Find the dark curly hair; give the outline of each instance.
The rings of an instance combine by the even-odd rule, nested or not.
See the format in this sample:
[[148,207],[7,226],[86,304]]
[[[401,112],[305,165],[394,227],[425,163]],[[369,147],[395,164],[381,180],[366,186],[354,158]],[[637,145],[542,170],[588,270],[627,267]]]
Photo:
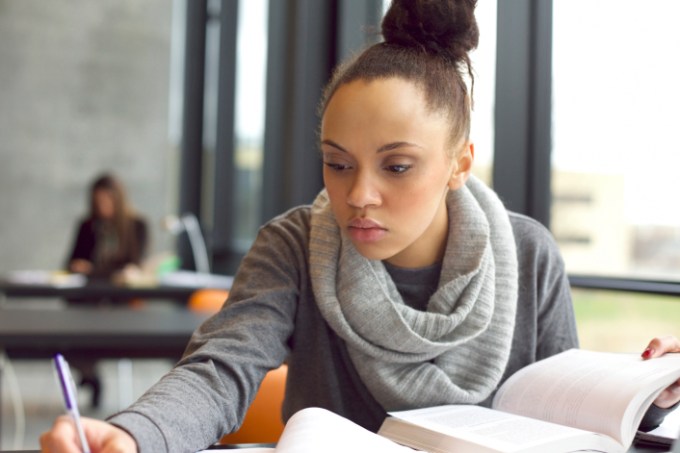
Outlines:
[[[319,112],[322,116],[330,100],[340,86],[358,80],[372,80],[396,77],[414,82],[423,89],[428,107],[433,111],[445,112],[451,121],[451,144],[470,137],[470,114],[474,79],[469,52],[478,46],[479,33],[474,11],[478,0],[393,0],[382,22],[382,33],[384,41],[373,45],[346,63],[338,67],[324,92]],[[471,89],[469,94],[465,80],[466,76],[470,78]]]

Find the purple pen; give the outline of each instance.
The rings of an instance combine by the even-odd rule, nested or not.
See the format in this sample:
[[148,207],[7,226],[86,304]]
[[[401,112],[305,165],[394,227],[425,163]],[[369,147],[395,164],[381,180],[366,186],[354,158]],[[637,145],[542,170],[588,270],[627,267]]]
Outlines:
[[68,363],[61,354],[54,355],[54,363],[64,400],[66,411],[73,419],[80,441],[83,453],[91,453],[89,446],[86,439],[81,421],[77,403],[75,384],[72,377]]

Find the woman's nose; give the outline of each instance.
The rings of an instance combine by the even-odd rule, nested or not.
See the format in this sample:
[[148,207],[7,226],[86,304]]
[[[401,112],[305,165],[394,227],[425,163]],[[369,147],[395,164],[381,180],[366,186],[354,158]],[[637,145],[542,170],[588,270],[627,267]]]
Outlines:
[[374,181],[366,172],[358,172],[356,176],[351,183],[347,198],[347,203],[351,206],[357,208],[363,208],[371,206],[376,206],[380,205],[381,197]]

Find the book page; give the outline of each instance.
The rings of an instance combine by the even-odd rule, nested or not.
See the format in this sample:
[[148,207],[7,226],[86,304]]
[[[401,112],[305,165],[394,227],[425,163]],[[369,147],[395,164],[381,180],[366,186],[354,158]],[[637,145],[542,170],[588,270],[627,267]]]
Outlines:
[[335,453],[359,452],[372,453],[415,453],[412,449],[404,447],[363,428],[349,420],[327,410],[319,408],[306,408],[293,415],[287,423],[283,433],[275,449],[276,453]]
[[667,354],[662,357],[643,361],[638,354],[609,353],[572,349],[528,366],[509,378],[498,391],[494,400],[494,408],[534,418],[605,434],[615,439],[627,447],[632,443],[633,437],[645,411],[660,392],[680,376],[680,354]]
[[461,453],[521,452],[526,453],[565,452],[583,450],[604,451],[611,452],[624,451],[623,447],[610,438],[581,430],[473,405],[449,405],[408,411],[391,412],[378,433],[398,442],[434,453],[456,452]]

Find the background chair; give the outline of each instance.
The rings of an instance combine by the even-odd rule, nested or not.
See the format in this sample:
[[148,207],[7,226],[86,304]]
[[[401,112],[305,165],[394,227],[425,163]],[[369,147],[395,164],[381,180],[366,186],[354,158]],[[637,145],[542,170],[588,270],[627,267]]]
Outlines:
[[189,310],[209,314],[215,313],[221,309],[229,295],[229,291],[222,289],[200,289],[193,292],[189,298],[187,306]]
[[221,438],[219,444],[265,444],[277,442],[283,430],[284,426],[281,416],[281,409],[284,397],[287,372],[287,364],[267,373],[253,401],[246,414],[242,425],[238,431],[226,435]]
[[[284,426],[281,417],[281,409],[284,397],[288,366],[284,364],[278,368],[270,371],[266,374],[254,399],[246,414],[242,425],[238,431],[223,436],[219,443],[223,445],[250,444],[271,444],[277,442],[283,430]],[[188,303],[188,310],[212,314],[221,309],[228,297],[230,291],[218,289],[199,289],[190,296]]]

